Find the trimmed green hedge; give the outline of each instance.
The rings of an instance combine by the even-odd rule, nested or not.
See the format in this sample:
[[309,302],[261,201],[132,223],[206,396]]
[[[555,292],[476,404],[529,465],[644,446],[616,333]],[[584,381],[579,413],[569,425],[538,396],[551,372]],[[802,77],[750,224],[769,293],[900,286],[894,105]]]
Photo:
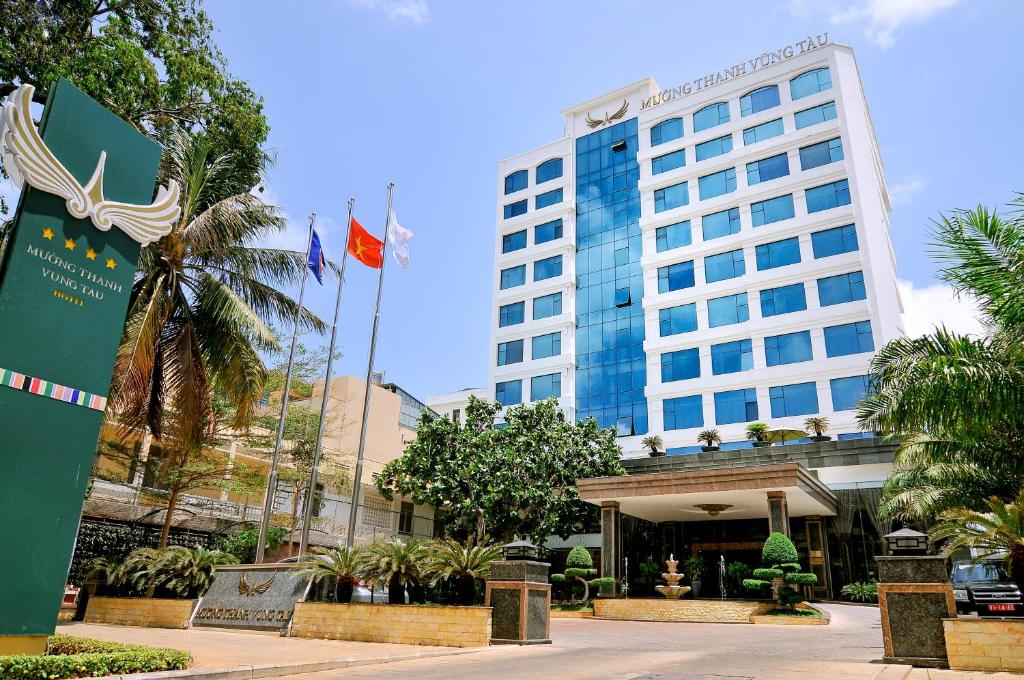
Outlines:
[[0,656],[0,678],[16,680],[51,680],[67,678],[98,677],[114,674],[186,669],[192,659],[186,651],[110,642],[59,634],[51,637],[47,654],[42,656]]

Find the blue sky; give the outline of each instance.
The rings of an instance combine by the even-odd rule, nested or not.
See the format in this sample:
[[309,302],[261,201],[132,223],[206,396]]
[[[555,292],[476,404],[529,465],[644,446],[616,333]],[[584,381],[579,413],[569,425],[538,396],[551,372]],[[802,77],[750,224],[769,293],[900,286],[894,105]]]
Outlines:
[[[333,259],[341,251],[346,199],[356,196],[356,217],[375,234],[384,224],[386,183],[396,181],[395,208],[401,224],[414,231],[411,266],[403,271],[388,263],[376,367],[419,397],[485,384],[487,375],[497,161],[558,138],[564,130],[560,110],[650,74],[665,87],[822,32],[855,48],[894,204],[891,232],[912,330],[939,320],[969,327],[969,308],[948,302],[948,290],[937,285],[926,245],[929,219],[950,208],[1003,204],[1024,187],[1020,161],[1024,137],[1020,131],[1021,93],[1016,75],[1024,2],[988,0],[898,0],[731,2],[726,12],[713,2],[445,2],[438,0],[325,0],[281,4],[248,0],[216,0],[207,4],[232,71],[264,95],[276,160],[266,194],[287,212],[292,226],[278,241],[302,248],[307,213],[318,212],[322,240]],[[353,263],[342,303],[340,373],[365,372],[376,273]],[[307,296],[308,305],[326,318],[332,313],[334,290],[330,282]]]

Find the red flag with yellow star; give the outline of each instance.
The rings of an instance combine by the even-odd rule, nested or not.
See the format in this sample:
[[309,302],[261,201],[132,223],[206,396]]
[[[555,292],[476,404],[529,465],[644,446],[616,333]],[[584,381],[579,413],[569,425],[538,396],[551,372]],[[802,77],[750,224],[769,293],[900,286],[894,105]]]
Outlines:
[[370,234],[352,217],[347,251],[366,266],[379,269],[383,266],[383,242]]

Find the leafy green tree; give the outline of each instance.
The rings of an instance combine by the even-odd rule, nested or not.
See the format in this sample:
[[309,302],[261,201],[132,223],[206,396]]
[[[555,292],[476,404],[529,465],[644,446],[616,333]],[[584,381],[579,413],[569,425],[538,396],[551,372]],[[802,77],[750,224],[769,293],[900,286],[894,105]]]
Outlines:
[[[235,555],[241,563],[250,564],[254,562],[258,538],[258,526],[250,523],[243,529],[232,534],[221,536],[214,543],[215,549]],[[282,527],[271,526],[268,530],[266,540],[267,551],[274,550],[282,544],[287,534],[287,530]]]
[[624,474],[614,428],[600,429],[593,418],[575,423],[568,422],[554,399],[512,407],[505,413],[505,428],[494,428],[494,421],[501,408],[498,403],[470,398],[464,426],[426,412],[421,416],[416,437],[401,457],[387,464],[375,484],[387,499],[395,493],[411,498],[417,504],[430,504],[438,510],[439,520],[474,527],[477,544],[487,532],[504,542],[519,534],[530,534],[538,544],[554,533],[566,537],[581,530],[588,515],[579,498],[576,479]]
[[781,532],[772,532],[764,544],[762,554],[762,563],[766,566],[753,570],[753,578],[743,580],[742,584],[747,589],[758,593],[771,589],[778,608],[785,609],[792,609],[794,604],[802,601],[803,597],[798,588],[801,585],[812,585],[817,583],[817,576],[812,573],[800,572],[799,556],[793,542]]
[[363,574],[364,550],[357,547],[345,547],[334,549],[317,549],[311,553],[304,555],[300,561],[300,571],[303,575],[310,576],[318,583],[327,579],[333,580],[335,584],[335,598],[338,603],[351,603],[354,587],[359,581]]
[[429,545],[426,561],[425,571],[434,585],[442,581],[454,582],[457,603],[463,605],[472,605],[476,596],[476,585],[479,580],[486,579],[490,572],[490,563],[501,558],[501,547],[496,544],[490,544],[486,536],[482,543],[476,544],[471,538],[465,545],[451,538],[439,540]]
[[554,583],[578,583],[582,585],[582,596],[579,602],[584,603],[589,601],[590,587],[600,588],[614,585],[615,579],[611,577],[590,578],[597,575],[598,571],[593,565],[593,560],[588,550],[579,544],[571,549],[566,561],[566,567],[563,573],[552,574],[551,578]]
[[976,210],[957,210],[935,222],[932,255],[941,262],[940,276],[960,294],[976,302],[988,327],[987,337],[971,337],[939,329],[924,337],[895,339],[880,350],[872,361],[872,392],[859,404],[858,417],[862,428],[894,435],[900,440],[892,474],[886,483],[881,508],[884,515],[902,519],[919,518],[927,521],[953,508],[986,510],[985,499],[994,495],[1007,501],[1015,499],[1024,482],[1024,408],[1024,295],[1024,197],[1018,196],[1005,216],[979,206]]
[[930,530],[930,539],[935,542],[944,541],[942,553],[946,557],[960,549],[967,548],[978,552],[978,560],[1005,556],[1010,565],[1014,581],[1024,584],[1024,489],[1013,502],[1009,503],[998,497],[987,498],[988,512],[978,512],[966,509],[955,509],[947,511],[941,516],[941,522]]

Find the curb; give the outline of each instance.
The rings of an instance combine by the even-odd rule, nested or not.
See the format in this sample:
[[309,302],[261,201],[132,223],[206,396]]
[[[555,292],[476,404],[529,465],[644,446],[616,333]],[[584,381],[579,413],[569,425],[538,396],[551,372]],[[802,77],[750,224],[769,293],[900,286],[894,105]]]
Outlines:
[[455,648],[449,651],[419,653],[380,658],[358,659],[342,659],[290,664],[273,665],[239,666],[223,668],[203,668],[103,676],[93,680],[172,680],[182,678],[190,680],[253,680],[362,666],[375,665],[402,661],[476,653],[493,648],[487,647],[461,649]]

